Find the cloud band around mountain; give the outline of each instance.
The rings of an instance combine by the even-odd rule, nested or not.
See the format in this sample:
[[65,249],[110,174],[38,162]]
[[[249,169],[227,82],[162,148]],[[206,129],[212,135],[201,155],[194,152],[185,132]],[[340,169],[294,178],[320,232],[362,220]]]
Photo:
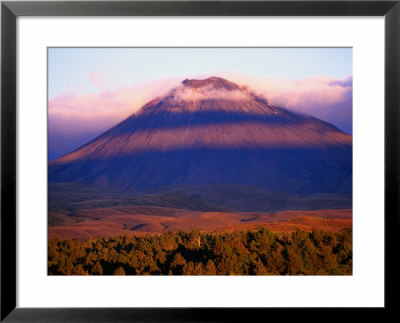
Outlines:
[[[97,86],[98,91],[94,93],[86,93],[72,92],[50,99],[48,103],[49,133],[49,159],[58,157],[70,151],[87,142],[88,138],[92,138],[106,130],[130,115],[137,112],[142,106],[155,97],[161,96],[171,89],[179,85],[181,79],[173,78],[136,86],[113,89],[108,89],[102,80],[100,75],[96,74],[89,78],[93,84]],[[352,76],[342,79],[330,77],[316,77],[298,80],[263,78],[250,77],[233,73],[221,73],[222,76],[242,85],[248,86],[267,99],[270,104],[283,107],[293,111],[311,115],[331,123],[348,133],[352,133]],[[189,89],[184,93],[180,93],[180,99],[190,100],[196,98],[201,99],[205,93],[195,93]],[[210,93],[216,98],[227,95],[223,93]]]

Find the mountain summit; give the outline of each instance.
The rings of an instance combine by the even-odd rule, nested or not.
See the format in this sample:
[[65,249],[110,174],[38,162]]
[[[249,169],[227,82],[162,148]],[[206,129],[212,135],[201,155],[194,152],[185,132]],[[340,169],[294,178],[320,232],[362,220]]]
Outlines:
[[182,83],[185,87],[196,88],[212,87],[215,89],[223,89],[231,91],[232,90],[238,90],[242,88],[238,85],[225,79],[218,77],[210,77],[208,78],[203,80],[199,80],[191,79],[193,80],[185,79]]
[[165,96],[153,99],[134,114],[85,145],[49,164],[49,182],[67,182],[75,181],[127,189],[156,187],[183,184],[195,185],[236,184],[258,186],[266,189],[291,193],[324,193],[351,192],[352,178],[352,137],[326,122],[309,116],[301,115],[270,105],[267,99],[256,94],[248,88],[218,77],[212,77],[202,80],[184,80],[180,86],[169,91]]

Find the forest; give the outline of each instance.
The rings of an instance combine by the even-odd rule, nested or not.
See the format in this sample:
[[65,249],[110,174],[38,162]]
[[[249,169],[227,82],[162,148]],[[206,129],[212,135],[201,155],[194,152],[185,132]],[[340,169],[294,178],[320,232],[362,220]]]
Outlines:
[[55,236],[48,241],[48,275],[55,275],[352,275],[352,228],[338,232],[323,231],[314,229],[311,233],[299,230],[291,233],[272,232],[264,227],[256,230],[225,232],[200,232],[197,228],[189,232],[182,231],[174,232],[170,231],[157,235],[136,236],[128,235],[110,238],[95,238],[84,240],[61,239]]

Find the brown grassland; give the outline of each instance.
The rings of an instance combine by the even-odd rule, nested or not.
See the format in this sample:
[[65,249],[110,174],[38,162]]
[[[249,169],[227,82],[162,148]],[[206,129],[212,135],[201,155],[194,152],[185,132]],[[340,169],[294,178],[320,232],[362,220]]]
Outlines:
[[263,212],[206,212],[162,207],[144,206],[121,206],[102,208],[78,210],[68,218],[68,222],[60,226],[53,226],[48,228],[49,239],[55,236],[62,238],[83,239],[98,237],[109,237],[130,234],[140,235],[151,234],[160,234],[167,231],[176,231],[180,230],[189,231],[196,227],[201,231],[218,232],[240,230],[249,230],[264,227],[272,231],[293,232],[298,228],[309,232],[313,228],[330,231],[339,231],[352,225],[352,209],[336,210],[298,211],[284,211],[271,213]]

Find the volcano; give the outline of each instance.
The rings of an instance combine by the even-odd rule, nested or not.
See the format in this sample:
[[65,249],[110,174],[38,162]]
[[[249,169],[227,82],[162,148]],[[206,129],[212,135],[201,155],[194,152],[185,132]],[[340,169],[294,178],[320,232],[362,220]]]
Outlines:
[[180,86],[171,90],[164,96],[152,99],[137,112],[88,143],[68,154],[48,164],[48,182],[80,182],[121,189],[145,189],[178,185],[219,185],[234,184],[261,187],[268,190],[297,194],[330,193],[348,193],[352,191],[352,136],[343,132],[331,124],[310,116],[298,114],[269,104],[268,100],[248,88],[218,77],[212,77],[202,80],[184,80]]

